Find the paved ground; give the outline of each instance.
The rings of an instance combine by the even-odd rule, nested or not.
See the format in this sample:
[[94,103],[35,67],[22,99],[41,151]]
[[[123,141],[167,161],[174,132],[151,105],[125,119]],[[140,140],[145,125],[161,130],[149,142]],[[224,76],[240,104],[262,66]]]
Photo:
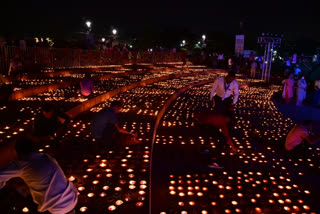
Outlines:
[[[285,106],[279,102],[273,103],[271,99],[274,93],[280,90],[280,86],[263,87],[257,84],[242,90],[240,99],[236,106],[236,114],[232,135],[239,152],[234,154],[225,144],[220,132],[210,128],[199,127],[194,118],[194,113],[211,107],[208,102],[211,84],[188,90],[174,101],[161,120],[154,147],[151,190],[152,214],[239,213],[311,213],[320,211],[318,200],[320,196],[319,177],[319,148],[310,148],[310,158],[288,158],[283,149],[285,137],[296,121],[307,117],[311,119],[318,118],[318,109],[308,108],[299,109],[292,105]],[[75,177],[74,184],[80,191],[79,202],[76,208],[77,212],[94,213],[142,214],[149,213],[149,180],[150,146],[155,119],[165,103],[175,91],[192,83],[213,78],[215,74],[169,80],[138,88],[121,94],[91,109],[71,122],[69,129],[60,146],[49,144],[39,145],[39,151],[52,153],[61,165],[68,178]],[[131,146],[115,151],[111,151],[97,148],[90,135],[90,121],[96,112],[108,106],[113,99],[126,100],[121,117],[121,125],[125,128],[138,132],[141,138],[141,145]],[[2,126],[0,139],[5,140],[20,130],[29,128],[43,101],[54,102],[61,106],[73,106],[82,101],[67,100],[65,94],[74,89],[66,89],[35,97],[31,100],[22,100],[17,102],[14,109],[0,108],[2,115],[18,111],[16,122],[11,116]],[[36,213],[36,207],[31,201],[30,197],[25,198],[15,192],[13,188],[5,188],[0,193],[0,209],[10,213],[21,213],[22,208],[28,207],[30,213]],[[121,85],[124,81],[119,79],[115,85],[100,83],[101,93]],[[210,169],[206,166],[212,162],[218,162],[224,169]],[[142,78],[133,75],[127,83]],[[208,154],[200,153],[204,147],[210,149]]]

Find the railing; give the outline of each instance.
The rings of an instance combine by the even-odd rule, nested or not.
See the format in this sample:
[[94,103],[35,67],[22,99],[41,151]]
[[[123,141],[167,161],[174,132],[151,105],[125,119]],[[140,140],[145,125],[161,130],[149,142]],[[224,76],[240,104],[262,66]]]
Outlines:
[[90,50],[78,49],[56,48],[34,47],[29,47],[25,48],[9,46],[0,47],[0,73],[5,75],[8,74],[10,63],[14,57],[18,57],[22,62],[25,72],[39,71],[41,69],[47,69],[45,68],[55,69],[63,67],[99,66],[104,65],[116,64],[139,63],[149,63],[174,62],[181,61],[185,54],[183,53],[161,52],[152,52],[144,51],[146,52],[109,50]]

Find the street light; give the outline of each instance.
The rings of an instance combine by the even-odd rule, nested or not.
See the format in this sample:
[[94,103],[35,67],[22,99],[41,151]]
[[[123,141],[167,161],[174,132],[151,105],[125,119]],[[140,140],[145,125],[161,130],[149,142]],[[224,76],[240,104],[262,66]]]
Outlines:
[[202,35],[202,40],[204,41],[206,39],[206,35]]
[[182,44],[185,45],[186,41],[184,40],[183,39]]
[[86,21],[86,23],[85,23],[88,28],[91,28],[92,23],[90,22],[92,21]]
[[112,30],[113,35],[116,35],[117,34],[117,30],[115,29]]
[[101,41],[104,42],[105,42],[105,38],[102,38]]

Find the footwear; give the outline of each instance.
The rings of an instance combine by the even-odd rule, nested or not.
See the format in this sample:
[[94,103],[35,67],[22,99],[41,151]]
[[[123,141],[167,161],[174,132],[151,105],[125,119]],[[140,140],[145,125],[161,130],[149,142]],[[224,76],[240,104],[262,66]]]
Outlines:
[[219,169],[225,168],[221,166],[220,167],[217,163],[213,163],[207,166],[210,168]]

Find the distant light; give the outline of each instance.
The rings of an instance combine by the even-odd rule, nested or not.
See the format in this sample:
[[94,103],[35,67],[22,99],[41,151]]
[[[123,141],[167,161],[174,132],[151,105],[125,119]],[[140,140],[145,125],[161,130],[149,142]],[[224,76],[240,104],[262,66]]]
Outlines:
[[105,38],[102,38],[101,41],[104,42],[105,42]]
[[115,29],[112,30],[113,35],[116,35],[117,34],[117,30]]
[[184,40],[183,39],[182,44],[185,44],[187,42]]
[[92,23],[90,22],[92,21],[87,21],[86,24],[88,28],[91,28]]
[[131,45],[128,47],[133,48],[133,46]]
[[199,46],[201,43],[199,40],[198,42]]
[[206,35],[202,35],[202,39],[205,40],[206,39]]

